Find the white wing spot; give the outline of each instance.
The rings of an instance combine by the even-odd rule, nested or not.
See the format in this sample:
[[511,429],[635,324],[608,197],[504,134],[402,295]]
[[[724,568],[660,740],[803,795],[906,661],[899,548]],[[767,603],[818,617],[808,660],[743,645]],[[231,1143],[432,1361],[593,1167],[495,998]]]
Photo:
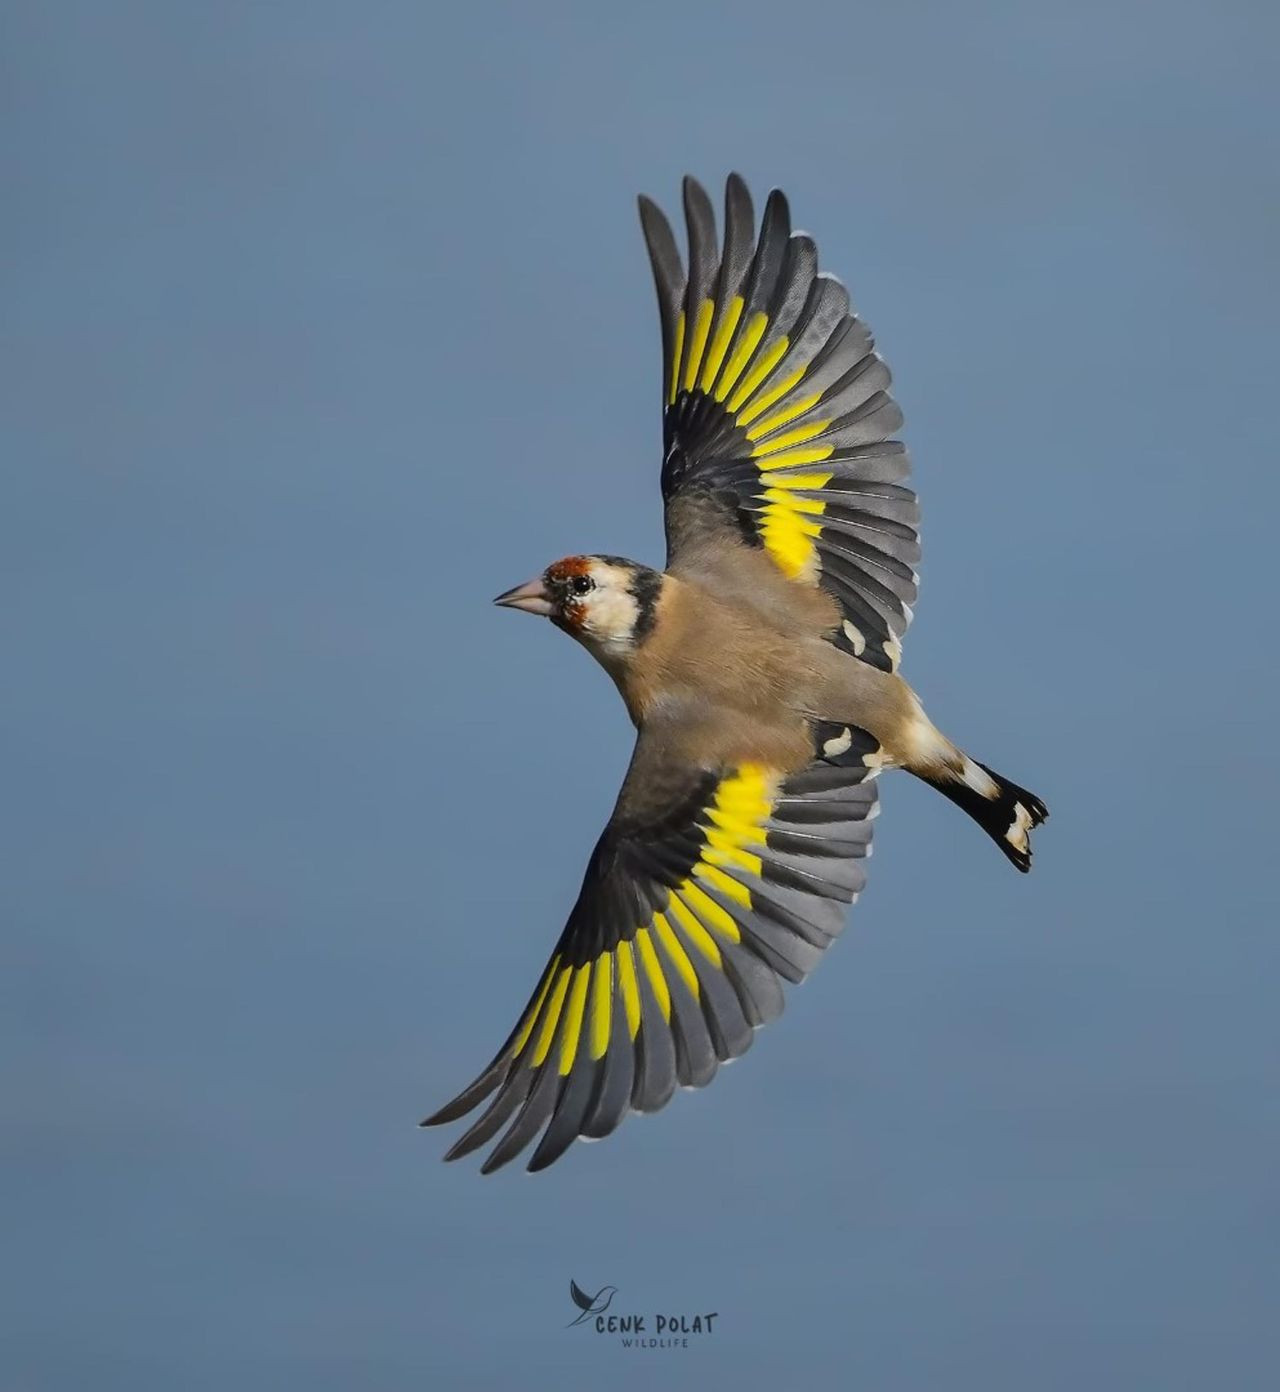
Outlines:
[[825,757],[836,758],[848,751],[852,743],[852,735],[850,727],[845,727],[840,735],[827,740],[823,743],[823,753]]
[[846,619],[842,625],[845,634],[852,646],[855,655],[860,656],[865,649],[866,645],[865,637],[856,626]]
[[1028,832],[1031,826],[1031,813],[1019,802],[1015,806],[1014,820],[1005,834],[1005,839],[1018,850],[1024,852],[1028,851]]

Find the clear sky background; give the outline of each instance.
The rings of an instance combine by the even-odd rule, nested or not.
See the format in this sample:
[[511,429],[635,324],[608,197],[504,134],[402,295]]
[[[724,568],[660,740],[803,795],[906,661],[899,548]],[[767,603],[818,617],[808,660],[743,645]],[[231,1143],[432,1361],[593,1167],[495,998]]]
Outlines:
[[[1277,8],[1257,3],[573,5],[62,3],[0,6],[3,507],[0,511],[5,1256],[0,1387],[18,1392],[268,1389],[843,1387],[878,1392],[1274,1388],[1280,1114],[1277,1092],[1276,714]],[[950,733],[1051,804],[1033,875],[1022,879],[950,805],[900,776],[886,779],[870,885],[846,937],[741,1065],[538,1177],[439,1163],[449,1137],[414,1124],[472,1076],[504,1036],[558,933],[630,752],[631,729],[608,679],[549,627],[491,609],[489,598],[567,551],[606,550],[660,563],[658,333],[633,200],[644,189],[674,207],[687,169],[715,187],[735,167],[762,197],[777,182],[870,322],[895,373],[925,512],[923,589],[903,668]],[[618,1309],[720,1312],[714,1335],[679,1353],[629,1353],[569,1321],[568,1280],[619,1287]]]

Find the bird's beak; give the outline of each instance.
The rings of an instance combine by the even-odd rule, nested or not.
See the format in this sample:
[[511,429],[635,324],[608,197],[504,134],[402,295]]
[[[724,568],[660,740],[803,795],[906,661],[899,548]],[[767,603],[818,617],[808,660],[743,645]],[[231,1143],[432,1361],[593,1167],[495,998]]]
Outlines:
[[550,616],[553,612],[554,607],[541,576],[500,594],[494,601],[496,605],[518,609],[535,615]]

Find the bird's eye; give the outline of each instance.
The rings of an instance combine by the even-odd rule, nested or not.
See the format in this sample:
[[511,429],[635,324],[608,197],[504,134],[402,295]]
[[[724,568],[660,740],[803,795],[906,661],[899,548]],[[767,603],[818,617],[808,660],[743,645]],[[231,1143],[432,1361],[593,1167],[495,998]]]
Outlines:
[[571,580],[570,587],[573,594],[577,596],[584,596],[595,588],[595,581],[588,575],[576,575]]

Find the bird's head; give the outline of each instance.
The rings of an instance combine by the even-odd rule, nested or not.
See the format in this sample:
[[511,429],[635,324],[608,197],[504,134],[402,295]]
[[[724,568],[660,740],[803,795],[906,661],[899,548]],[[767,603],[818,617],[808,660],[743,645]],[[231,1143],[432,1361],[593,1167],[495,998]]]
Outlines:
[[546,617],[593,652],[606,666],[625,661],[647,637],[653,625],[664,576],[652,569],[620,557],[603,555],[570,556],[552,564],[539,576],[496,597],[495,604]]

